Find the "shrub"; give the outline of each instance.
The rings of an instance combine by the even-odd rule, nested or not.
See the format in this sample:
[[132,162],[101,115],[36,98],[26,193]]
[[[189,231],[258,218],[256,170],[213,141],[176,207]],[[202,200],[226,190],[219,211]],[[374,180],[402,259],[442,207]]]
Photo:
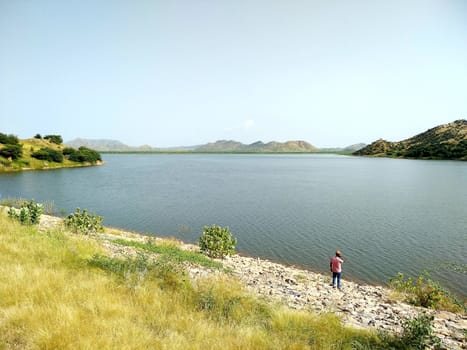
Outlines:
[[96,151],[85,147],[81,147],[77,150],[73,148],[69,147],[67,147],[62,151],[63,155],[67,156],[69,160],[77,162],[85,162],[96,163],[97,161],[101,161],[101,155]]
[[416,318],[412,319],[406,320],[403,325],[403,332],[401,338],[402,343],[407,346],[413,349],[418,349],[422,350],[426,349],[428,345],[434,346],[435,349],[439,349],[441,346],[441,341],[438,337],[433,334],[432,326],[431,324],[435,317],[426,315],[426,313],[420,313]]
[[63,162],[63,154],[60,152],[50,148],[41,148],[41,149],[31,154],[32,157],[41,160],[45,160],[59,163]]
[[43,138],[50,141],[51,142],[59,145],[63,143],[63,139],[61,135],[47,135],[43,137]]
[[8,135],[1,133],[0,134],[0,142],[1,144],[10,145],[14,145],[19,144],[19,140],[17,136],[13,135],[12,134]]
[[232,255],[235,251],[235,247],[238,239],[233,238],[231,233],[228,227],[223,228],[216,225],[213,225],[210,227],[205,226],[199,240],[199,246],[201,251],[210,257],[217,258],[223,258],[227,255]]
[[89,214],[85,208],[82,212],[78,207],[74,213],[69,215],[64,219],[65,226],[69,228],[76,233],[90,234],[91,233],[102,232],[103,228],[102,224],[103,218],[102,216],[97,216],[93,214]]
[[22,146],[21,144],[7,144],[2,148],[0,150],[0,156],[2,156],[6,158],[10,158],[10,157],[14,160],[19,158],[21,157],[23,153]]
[[404,274],[400,273],[394,278],[390,280],[390,286],[397,291],[405,294],[405,301],[416,306],[420,306],[435,309],[442,309],[455,312],[465,312],[465,306],[446,290],[437,282],[432,280],[426,271],[423,276],[419,276],[415,281],[410,277],[405,278]]
[[76,154],[77,152],[77,150],[71,147],[66,147],[62,150],[62,154],[65,156],[69,156],[73,154]]
[[24,225],[34,225],[40,223],[40,217],[42,213],[43,209],[42,204],[37,203],[33,200],[30,201],[22,202],[20,210],[18,210],[11,207],[8,212],[8,216],[17,220]]
[[35,135],[34,138],[37,139],[42,139],[42,137],[39,133]]
[[78,151],[84,162],[89,162],[94,163],[98,161],[101,161],[101,155],[96,151],[86,147],[82,146],[83,147],[79,147]]

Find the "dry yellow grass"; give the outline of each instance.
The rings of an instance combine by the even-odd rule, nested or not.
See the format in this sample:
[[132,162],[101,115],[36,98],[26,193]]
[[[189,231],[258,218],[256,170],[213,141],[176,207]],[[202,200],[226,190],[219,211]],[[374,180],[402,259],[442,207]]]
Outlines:
[[246,293],[238,282],[227,277],[206,279],[195,283],[186,281],[175,284],[169,284],[148,274],[145,278],[138,279],[121,276],[91,266],[88,262],[93,255],[102,252],[97,243],[61,231],[39,232],[34,228],[21,226],[0,213],[0,349],[201,349],[353,349],[356,341],[363,346],[359,349],[370,349],[369,344],[376,344],[376,337],[368,333],[344,328],[335,316],[329,315],[318,317],[305,312],[297,312],[265,304]]

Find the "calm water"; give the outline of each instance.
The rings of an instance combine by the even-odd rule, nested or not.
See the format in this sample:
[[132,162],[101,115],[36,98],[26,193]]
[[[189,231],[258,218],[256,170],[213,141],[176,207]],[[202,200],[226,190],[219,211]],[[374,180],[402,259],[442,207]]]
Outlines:
[[0,176],[0,197],[34,198],[38,201],[54,201],[57,208],[72,212],[77,207],[86,208],[104,217],[107,225],[163,236],[173,236],[188,242],[196,242],[204,225],[216,224],[230,227],[239,242],[237,247],[240,252],[309,268],[316,271],[327,272],[329,258],[337,248],[342,250],[346,258],[344,277],[375,283],[384,283],[399,271],[416,276],[426,269],[445,286],[464,297],[467,293],[467,162],[461,162],[358,158],[333,155],[104,155],[105,165],[100,167],[19,173]]

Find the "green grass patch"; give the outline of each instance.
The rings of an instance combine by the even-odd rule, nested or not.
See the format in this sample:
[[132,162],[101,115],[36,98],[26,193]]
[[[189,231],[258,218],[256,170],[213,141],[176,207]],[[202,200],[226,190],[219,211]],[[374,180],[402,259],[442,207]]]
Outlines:
[[222,269],[223,267],[221,263],[212,260],[200,253],[186,251],[172,244],[163,244],[145,243],[120,239],[118,239],[112,242],[120,245],[132,247],[158,254],[159,254],[169,259],[174,262],[181,263],[187,262],[214,269]]
[[161,289],[170,289],[173,291],[186,289],[191,291],[191,286],[186,272],[180,265],[163,258],[150,260],[147,255],[139,253],[135,258],[129,257],[122,259],[114,258],[99,254],[95,254],[91,259],[87,260],[89,266],[98,268],[117,276],[120,280],[124,281],[125,286],[133,288],[140,287],[147,281],[155,281]]

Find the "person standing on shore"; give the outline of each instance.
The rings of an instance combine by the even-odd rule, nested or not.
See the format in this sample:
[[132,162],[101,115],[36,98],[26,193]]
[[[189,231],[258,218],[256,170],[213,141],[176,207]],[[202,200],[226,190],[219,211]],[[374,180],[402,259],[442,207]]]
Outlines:
[[332,281],[331,285],[332,285],[334,289],[336,286],[336,279],[337,281],[337,288],[340,289],[341,287],[341,281],[342,265],[344,262],[341,251],[337,250],[336,251],[335,256],[330,259],[330,267],[332,274]]

